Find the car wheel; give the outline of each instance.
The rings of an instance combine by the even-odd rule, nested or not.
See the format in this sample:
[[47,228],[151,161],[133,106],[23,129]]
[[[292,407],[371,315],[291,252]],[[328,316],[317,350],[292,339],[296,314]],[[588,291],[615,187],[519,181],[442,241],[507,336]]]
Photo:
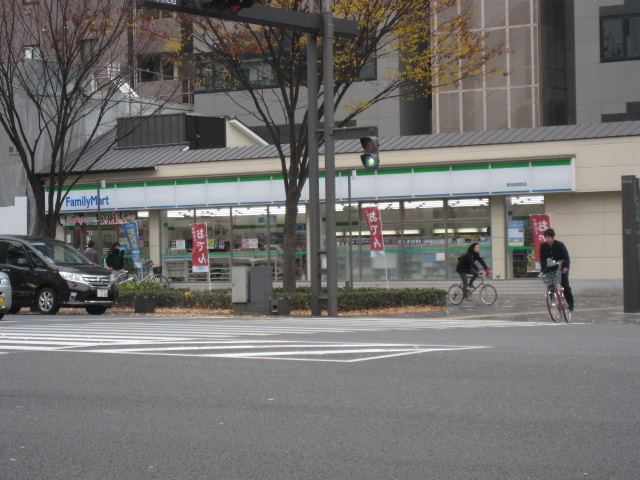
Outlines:
[[8,313],[11,314],[17,314],[21,309],[21,307],[19,306],[12,306],[9,311]]
[[55,315],[60,308],[57,303],[57,296],[54,290],[48,287],[45,287],[38,293],[36,306],[38,310],[41,314],[48,315]]
[[105,313],[107,309],[107,307],[99,306],[88,306],[87,308],[86,306],[86,311],[91,315],[101,315]]

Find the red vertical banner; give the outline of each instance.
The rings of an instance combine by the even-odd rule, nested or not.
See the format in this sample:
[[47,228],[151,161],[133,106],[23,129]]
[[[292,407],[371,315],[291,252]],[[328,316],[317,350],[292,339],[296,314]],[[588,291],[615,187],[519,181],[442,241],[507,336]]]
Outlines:
[[532,230],[533,239],[534,245],[535,267],[538,272],[540,269],[540,247],[544,241],[544,231],[550,228],[550,220],[548,215],[530,215]]
[[207,229],[206,224],[191,224],[192,244],[192,270],[194,273],[199,272],[209,272],[209,257],[208,252]]
[[372,257],[382,255],[384,255],[384,244],[383,239],[381,219],[378,207],[363,207],[363,213],[367,221],[370,232],[370,248]]

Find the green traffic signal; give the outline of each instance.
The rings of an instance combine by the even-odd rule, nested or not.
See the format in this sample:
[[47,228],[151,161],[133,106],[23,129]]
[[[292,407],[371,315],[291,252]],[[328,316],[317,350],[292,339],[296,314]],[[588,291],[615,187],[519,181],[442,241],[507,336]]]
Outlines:
[[363,155],[361,155],[361,161],[365,169],[373,170],[377,169],[380,163],[379,154],[379,145],[377,137],[361,137],[360,141],[364,151]]

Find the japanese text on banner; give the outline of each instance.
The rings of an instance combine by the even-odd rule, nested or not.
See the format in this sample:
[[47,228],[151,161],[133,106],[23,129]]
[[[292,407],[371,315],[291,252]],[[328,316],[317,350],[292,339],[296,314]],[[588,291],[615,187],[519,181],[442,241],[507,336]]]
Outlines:
[[142,263],[140,255],[140,243],[138,235],[137,226],[137,222],[129,222],[122,224],[123,231],[124,231],[130,252],[135,268],[142,268]]
[[192,272],[196,273],[209,271],[209,256],[208,252],[207,229],[206,224],[191,224],[192,242]]
[[363,207],[362,211],[367,221],[370,232],[370,248],[372,257],[384,255],[384,245],[381,219],[378,207]]
[[550,224],[550,220],[548,215],[530,215],[532,228],[532,233],[534,245],[535,265],[535,271],[540,271],[540,247],[543,242],[544,244],[544,231],[551,227]]

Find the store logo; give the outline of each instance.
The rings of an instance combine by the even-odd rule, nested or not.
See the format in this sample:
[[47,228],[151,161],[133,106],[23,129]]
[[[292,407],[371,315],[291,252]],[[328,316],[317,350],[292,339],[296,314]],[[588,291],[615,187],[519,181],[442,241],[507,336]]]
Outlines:
[[527,186],[527,182],[507,182],[506,185],[508,187],[525,187]]
[[[65,207],[85,207],[87,210],[95,206],[97,209],[98,199],[97,195],[93,196],[83,196],[79,198],[72,198],[68,196],[65,199]],[[100,204],[102,206],[106,205],[110,205],[109,200],[109,196],[104,196],[106,197],[101,197]]]

